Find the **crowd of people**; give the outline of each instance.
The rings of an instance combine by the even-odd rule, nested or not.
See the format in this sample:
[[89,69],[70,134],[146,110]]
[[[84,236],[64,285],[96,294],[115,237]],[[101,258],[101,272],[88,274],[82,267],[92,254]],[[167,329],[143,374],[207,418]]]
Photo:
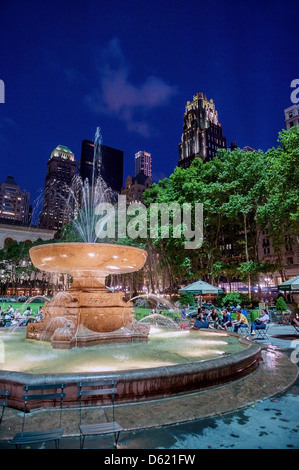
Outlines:
[[[216,308],[198,307],[197,313],[195,313],[187,307],[183,307],[181,311],[181,327],[185,328],[189,327],[196,330],[205,328],[225,330],[226,332],[231,327],[233,332],[238,333],[239,329],[245,328],[249,328],[249,322],[246,313],[246,311],[241,309],[241,306],[237,305],[233,310],[235,314],[235,319],[232,318],[232,308],[223,308],[220,313]],[[270,321],[270,317],[267,309],[263,309],[260,316],[253,321],[250,326],[250,334],[254,336],[257,329],[265,329],[267,325]],[[299,324],[299,317],[298,319],[298,326]]]
[[33,315],[31,307],[27,306],[25,311],[22,314],[19,308],[14,310],[13,306],[10,304],[5,312],[0,306],[0,327],[11,327],[26,326],[32,322],[40,322],[43,318],[42,310],[42,306],[40,306],[36,315]]

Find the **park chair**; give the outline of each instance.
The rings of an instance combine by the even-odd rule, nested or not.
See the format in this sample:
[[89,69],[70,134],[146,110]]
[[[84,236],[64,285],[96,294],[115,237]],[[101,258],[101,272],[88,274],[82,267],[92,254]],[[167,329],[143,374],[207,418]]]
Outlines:
[[249,325],[244,327],[240,327],[238,330],[238,333],[243,335],[246,336],[250,335],[251,329],[250,323]]
[[[114,408],[115,396],[117,393],[116,382],[113,380],[104,380],[96,380],[77,383],[78,390],[77,395],[79,398],[79,408],[80,416],[79,420],[80,440],[80,448],[83,448],[86,435],[87,436],[95,436],[109,434],[114,434],[114,441],[113,445],[116,449],[120,433],[123,429],[118,422],[115,421],[115,412]],[[85,398],[90,400],[93,396],[98,398],[103,396],[111,398],[112,410],[112,421],[109,421],[106,411],[102,403],[95,406],[103,410],[106,422],[104,422],[93,424],[82,424],[82,410],[84,407],[83,399]]]
[[[16,434],[10,442],[11,445],[15,445],[17,449],[20,449],[22,445],[28,445],[37,443],[55,441],[55,447],[58,448],[60,439],[61,439],[63,433],[63,429],[61,428],[63,400],[66,396],[64,392],[66,385],[59,383],[55,383],[53,384],[25,385],[23,388],[26,394],[22,396],[24,403],[24,408],[22,426],[22,431]],[[52,400],[54,407],[57,402],[59,402],[59,427],[53,429],[39,430],[28,432],[24,432],[25,426],[25,417],[28,412],[28,402],[43,400]]]
[[[245,336],[251,335],[250,334],[251,327],[249,323],[249,326],[241,327],[238,328],[238,333]],[[229,327],[228,326],[228,331],[233,332],[234,332],[234,325],[233,325]]]
[[0,407],[2,407],[2,409],[0,419],[0,426],[1,424],[5,409],[8,405],[8,398],[10,395],[10,391],[6,390],[0,390]]
[[269,324],[267,324],[265,328],[263,328],[255,329],[255,333],[254,338],[256,340],[269,340],[268,332],[269,328]]

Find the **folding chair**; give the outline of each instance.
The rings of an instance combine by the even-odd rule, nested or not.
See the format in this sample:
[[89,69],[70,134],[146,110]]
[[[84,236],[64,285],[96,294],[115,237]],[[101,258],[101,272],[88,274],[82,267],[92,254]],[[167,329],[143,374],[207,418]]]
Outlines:
[[249,335],[250,333],[251,328],[250,325],[245,327],[241,327],[238,329],[238,333],[240,334],[243,334],[245,336]]
[[269,340],[268,332],[269,328],[269,325],[266,325],[266,328],[261,329],[255,329],[255,332],[254,339],[259,340],[265,340],[263,339]]
[[298,334],[299,332],[299,324],[297,319],[295,318],[291,320],[291,323],[294,328]]
[[8,405],[8,398],[10,395],[10,391],[6,390],[0,390],[0,407],[2,407],[2,410],[0,418],[0,426],[1,424],[5,409]]
[[[250,334],[250,323],[249,326],[241,327],[238,328],[238,334],[242,334],[242,335],[246,336]],[[234,325],[230,326],[232,327],[228,327],[228,331],[233,332],[234,332]]]
[[[26,444],[28,445],[43,442],[55,441],[55,446],[57,449],[64,430],[61,428],[63,399],[66,396],[64,392],[66,385],[59,383],[55,384],[26,385],[22,388],[26,393],[22,397],[24,404],[24,408],[22,426],[22,432],[15,435],[10,442],[11,445],[15,445],[17,449],[20,449],[22,445]],[[59,427],[54,429],[40,430],[29,432],[24,432],[25,426],[25,417],[28,412],[27,405],[29,401],[35,401],[46,400],[53,400],[53,406],[58,399],[60,408],[59,413]],[[49,393],[48,390],[54,390],[54,389],[59,391]],[[38,393],[34,392],[38,390]]]
[[[112,380],[98,380],[94,381],[79,382],[77,385],[79,389],[77,395],[79,398],[79,404],[80,416],[79,420],[80,440],[80,448],[83,449],[85,438],[86,436],[110,434],[114,434],[114,443],[113,445],[116,449],[120,433],[123,429],[115,419],[114,403],[115,399],[115,394],[117,394],[116,382]],[[104,410],[106,422],[93,424],[82,424],[82,410],[83,406],[82,399],[84,397],[88,398],[93,397],[101,397],[106,396],[111,397],[112,407],[112,421],[109,421],[106,411],[102,404],[96,406]]]

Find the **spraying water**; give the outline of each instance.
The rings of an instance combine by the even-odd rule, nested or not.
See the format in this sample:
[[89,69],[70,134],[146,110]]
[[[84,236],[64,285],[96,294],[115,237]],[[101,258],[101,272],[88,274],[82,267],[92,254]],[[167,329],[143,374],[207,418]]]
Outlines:
[[94,243],[101,237],[99,231],[96,233],[95,229],[99,217],[96,213],[96,209],[100,204],[109,203],[115,203],[117,200],[117,193],[106,184],[101,175],[102,159],[102,150],[101,152],[102,138],[100,128],[97,126],[94,142],[93,168],[91,182],[87,178],[83,181],[79,175],[73,178],[72,184],[69,190],[69,195],[66,201],[66,218],[72,221],[72,225],[79,236],[81,241],[89,243]]

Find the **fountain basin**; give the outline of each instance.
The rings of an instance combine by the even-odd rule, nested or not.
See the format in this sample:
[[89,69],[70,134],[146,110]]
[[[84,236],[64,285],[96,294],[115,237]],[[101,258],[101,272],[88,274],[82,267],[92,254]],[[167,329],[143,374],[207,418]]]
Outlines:
[[147,252],[141,249],[129,246],[113,244],[91,243],[86,243],[75,242],[71,243],[61,243],[41,245],[33,247],[29,251],[31,259],[34,265],[41,270],[49,272],[64,273],[68,273],[77,277],[75,273],[84,273],[86,277],[90,273],[98,279],[103,279],[110,274],[120,274],[134,272],[140,270],[145,264],[147,257]]
[[[260,346],[235,334],[231,333],[226,337],[232,337],[240,346],[236,352],[225,354],[209,360],[198,360],[171,365],[166,365],[161,357],[161,366],[132,369],[99,371],[63,373],[40,373],[36,374],[12,371],[0,371],[0,387],[11,391],[9,406],[18,409],[22,409],[23,384],[35,385],[46,382],[50,383],[61,382],[67,384],[65,406],[71,407],[77,405],[77,382],[81,380],[87,381],[97,379],[112,379],[117,381],[117,403],[132,403],[164,398],[197,391],[227,383],[236,380],[253,372],[259,365],[261,350]],[[224,334],[213,331],[212,336],[207,332],[203,335],[204,339],[209,337],[214,338],[219,335],[223,338]],[[45,407],[49,406],[46,401],[41,400],[36,407]],[[202,338],[198,336],[199,346]],[[97,353],[101,356],[101,347]],[[105,404],[105,397],[101,398]]]
[[[114,244],[88,243],[61,243],[36,246],[30,249],[30,256],[33,263],[36,267],[47,272],[64,273],[70,274],[73,280],[71,288],[64,293],[58,293],[52,302],[47,303],[43,311],[44,319],[42,323],[28,325],[27,332],[27,338],[38,340],[42,338],[51,342],[54,348],[68,349],[77,346],[105,342],[126,341],[145,341],[147,337],[143,330],[137,331],[135,326],[129,335],[128,333],[134,317],[132,302],[124,302],[124,293],[120,292],[111,293],[105,286],[105,277],[110,274],[123,274],[137,271],[143,267],[147,258],[147,252],[139,248]],[[73,325],[73,329],[66,332],[61,331],[56,334],[53,326],[55,318],[63,318]],[[126,326],[126,335],[121,332],[117,335],[115,332],[119,331]]]

